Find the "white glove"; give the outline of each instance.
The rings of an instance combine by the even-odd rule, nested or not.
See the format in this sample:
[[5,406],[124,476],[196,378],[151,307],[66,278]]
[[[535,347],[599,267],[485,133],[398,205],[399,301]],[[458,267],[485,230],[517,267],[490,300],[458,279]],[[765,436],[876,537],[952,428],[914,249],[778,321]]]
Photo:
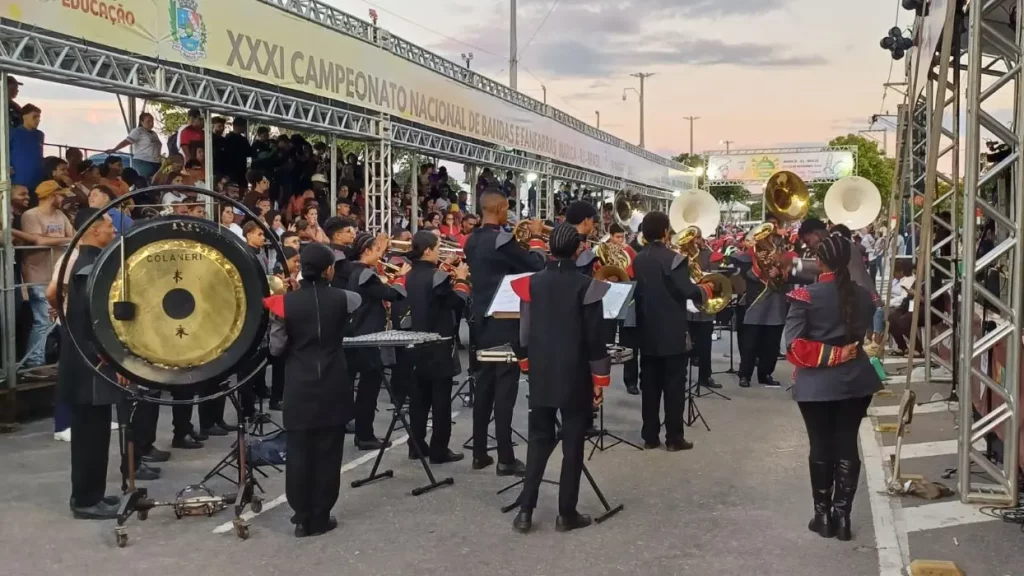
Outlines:
[[687,300],[686,304],[687,310],[688,312],[696,314],[700,313],[699,309],[696,306],[692,301],[688,300]]

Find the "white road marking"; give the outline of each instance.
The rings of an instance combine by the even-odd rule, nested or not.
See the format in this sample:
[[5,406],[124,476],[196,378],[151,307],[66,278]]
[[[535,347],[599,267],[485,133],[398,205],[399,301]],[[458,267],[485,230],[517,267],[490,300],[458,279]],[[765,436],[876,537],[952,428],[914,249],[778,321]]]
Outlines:
[[[899,404],[894,405],[878,406],[870,406],[868,410],[868,416],[877,417],[888,417],[897,416],[899,412]],[[915,415],[920,414],[937,413],[949,411],[951,405],[944,402],[935,403],[915,406],[913,412]],[[952,410],[956,410],[959,408],[953,405]]]
[[979,505],[965,504],[957,500],[928,504],[910,508],[902,508],[898,513],[907,532],[915,532],[990,521],[996,521],[1000,519],[981,513]]
[[878,551],[879,576],[902,576],[903,567],[910,563],[905,538],[905,532],[901,535],[895,512],[900,506],[899,500],[891,498],[887,495],[887,483],[885,463],[882,454],[880,440],[874,432],[872,420],[866,417],[861,423],[859,434],[872,518],[877,551]]
[[[250,510],[242,514],[242,519],[248,521],[281,505],[287,502],[287,496],[282,494],[272,500],[264,501],[260,514],[255,513]],[[375,451],[366,454],[342,466],[340,473],[343,475],[357,468],[362,465],[372,461],[377,457],[379,452]],[[234,531],[233,521],[229,521],[216,527],[212,533],[219,534]],[[407,434],[392,440],[392,446],[385,449],[385,453],[390,451],[395,448],[408,442],[409,437]],[[461,412],[456,411],[452,413],[453,421]]]

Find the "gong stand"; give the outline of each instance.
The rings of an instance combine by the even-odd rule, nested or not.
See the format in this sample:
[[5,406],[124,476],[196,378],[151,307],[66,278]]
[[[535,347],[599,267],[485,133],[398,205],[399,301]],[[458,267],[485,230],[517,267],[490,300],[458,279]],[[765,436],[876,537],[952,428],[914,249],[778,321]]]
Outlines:
[[[261,494],[265,492],[257,477],[269,478],[269,475],[258,467],[252,465],[248,458],[248,440],[250,436],[259,436],[254,432],[262,426],[257,419],[251,420],[242,417],[242,409],[238,391],[227,396],[236,411],[238,423],[235,440],[225,456],[205,475],[200,483],[201,487],[214,478],[219,477],[229,482],[237,482],[239,497],[235,503],[236,517],[240,516],[246,505],[251,505],[254,512],[259,512],[262,507],[262,499],[256,495],[257,489]],[[271,468],[280,473],[281,468],[271,464]],[[232,470],[237,473],[229,477],[226,470]]]
[[[421,465],[428,480],[427,484],[415,488],[410,492],[415,497],[445,486],[454,485],[454,480],[451,476],[439,480],[435,477],[427,459],[425,447],[421,446],[413,434],[405,407],[411,394],[404,394],[401,398],[396,395],[389,378],[383,378],[382,383],[386,390],[393,405],[392,419],[372,467],[367,477],[352,481],[351,488],[358,488],[377,481],[394,477],[394,469],[379,470],[385,453],[392,444],[391,439],[399,423],[407,430],[410,447]],[[435,342],[440,338],[435,335],[430,340],[417,338],[412,332],[388,331],[386,332],[345,339],[345,346],[353,348],[359,347],[392,348],[399,346],[409,349]],[[401,337],[402,341],[389,340],[389,336]]]

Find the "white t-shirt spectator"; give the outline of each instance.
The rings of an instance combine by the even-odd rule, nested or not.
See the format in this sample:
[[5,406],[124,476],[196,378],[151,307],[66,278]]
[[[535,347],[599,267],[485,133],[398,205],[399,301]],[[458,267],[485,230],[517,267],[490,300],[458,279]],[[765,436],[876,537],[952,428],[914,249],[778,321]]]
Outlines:
[[238,236],[244,240],[244,236],[243,229],[236,223],[231,223],[227,228],[231,231],[238,235]]
[[140,160],[153,163],[161,163],[162,142],[159,136],[155,131],[146,129],[142,126],[137,126],[128,134],[127,139],[133,146],[134,157]]
[[861,243],[865,250],[866,256],[869,262],[876,258],[875,247],[875,240],[873,236],[869,233],[865,233],[862,238]]
[[169,191],[164,193],[161,199],[161,204],[166,205],[170,205],[187,200],[187,196],[182,193],[174,191]]

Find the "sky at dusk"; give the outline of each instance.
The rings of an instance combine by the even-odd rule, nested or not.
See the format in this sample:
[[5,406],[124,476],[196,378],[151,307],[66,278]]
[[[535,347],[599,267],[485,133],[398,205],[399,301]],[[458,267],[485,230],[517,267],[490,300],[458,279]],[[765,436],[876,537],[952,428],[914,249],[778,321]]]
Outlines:
[[[623,102],[623,89],[639,85],[630,73],[649,72],[646,89],[646,144],[650,150],[666,155],[689,151],[689,125],[683,116],[698,116],[694,133],[695,152],[724,148],[723,140],[730,140],[732,149],[823,144],[835,136],[867,128],[873,114],[895,111],[901,97],[892,91],[882,104],[883,82],[889,77],[891,58],[877,43],[899,16],[900,27],[911,24],[911,13],[898,8],[899,0],[608,0],[519,0],[520,90],[540,100],[546,85],[548,103],[591,124],[600,110],[601,128],[631,142],[638,142],[638,99],[632,91]],[[499,81],[508,82],[509,0],[327,0],[331,4],[364,19],[374,7],[380,16],[379,26],[458,62],[462,53],[473,52],[472,68]],[[107,148],[124,137],[122,114],[114,96],[25,79],[19,101],[37,103],[44,111],[43,127],[49,143],[68,143],[91,148]],[[902,78],[902,61],[891,70],[894,81]],[[890,130],[889,144],[892,149],[896,135]]]

